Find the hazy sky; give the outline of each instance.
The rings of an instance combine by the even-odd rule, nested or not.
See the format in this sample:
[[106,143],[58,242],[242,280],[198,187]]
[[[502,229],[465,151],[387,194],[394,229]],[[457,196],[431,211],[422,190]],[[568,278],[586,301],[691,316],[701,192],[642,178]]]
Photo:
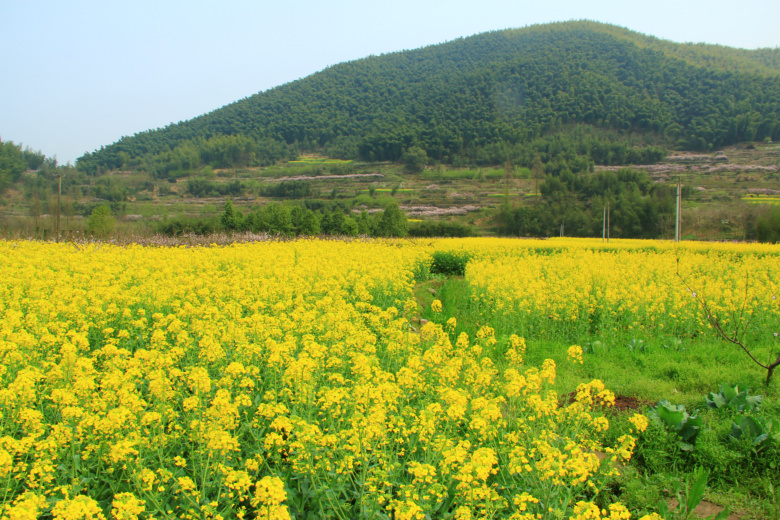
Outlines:
[[195,117],[263,90],[310,75],[330,65],[375,54],[416,48],[482,32],[556,21],[586,19],[619,25],[639,32],[679,42],[704,42],[751,49],[780,46],[780,6],[777,0],[734,1],[526,0],[413,0],[378,1],[326,0],[222,0],[218,1],[118,0],[0,0],[0,47],[4,51],[0,79],[0,138],[30,147],[65,163],[125,136]]

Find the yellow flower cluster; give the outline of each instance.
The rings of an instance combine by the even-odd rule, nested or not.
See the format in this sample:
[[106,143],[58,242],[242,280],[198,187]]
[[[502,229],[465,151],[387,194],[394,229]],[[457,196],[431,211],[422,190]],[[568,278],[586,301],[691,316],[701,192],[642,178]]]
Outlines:
[[632,424],[632,431],[638,433],[644,432],[649,425],[649,420],[646,416],[639,414],[635,414],[627,420]]
[[[487,268],[491,256],[519,247],[516,242],[299,241],[174,249],[0,241],[0,487],[0,519],[33,518],[259,518],[393,516],[408,519],[428,516],[546,518],[591,514],[587,502],[632,451],[634,438],[623,435],[614,446],[603,445],[609,423],[602,412],[615,398],[599,381],[582,384],[573,403],[563,405],[555,390],[556,366],[550,359],[537,368],[524,365],[525,342],[520,335],[501,340],[490,326],[455,337],[456,319],[415,330],[409,323],[417,310],[412,294],[414,269],[437,248],[465,247]],[[601,517],[623,518],[624,507],[614,503]],[[547,312],[564,313],[546,299],[539,302]],[[478,286],[488,282],[469,267],[468,274]],[[596,451],[612,455],[599,462]]]
[[581,346],[577,345],[571,345],[567,351],[567,356],[569,361],[576,364],[584,364],[583,357],[583,350]]

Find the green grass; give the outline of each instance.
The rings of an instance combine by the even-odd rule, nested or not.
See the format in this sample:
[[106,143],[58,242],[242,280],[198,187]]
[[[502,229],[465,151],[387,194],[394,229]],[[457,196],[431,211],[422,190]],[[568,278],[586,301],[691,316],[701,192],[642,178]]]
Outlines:
[[[394,191],[398,193],[412,193],[416,191],[417,190],[406,188],[396,188],[398,189],[390,188],[376,188],[375,191],[378,192],[392,192]],[[361,190],[361,192],[368,192],[369,190],[367,189],[365,190]]]
[[308,164],[306,165],[321,164],[333,165],[335,164],[340,165],[345,164],[349,164],[353,162],[352,160],[331,159],[327,157],[299,157],[297,160],[288,161],[288,164]]
[[503,169],[492,168],[472,169],[460,169],[435,168],[426,170],[421,174],[421,178],[429,181],[438,180],[456,180],[469,179],[473,180],[488,179],[496,179],[503,178],[505,174]]

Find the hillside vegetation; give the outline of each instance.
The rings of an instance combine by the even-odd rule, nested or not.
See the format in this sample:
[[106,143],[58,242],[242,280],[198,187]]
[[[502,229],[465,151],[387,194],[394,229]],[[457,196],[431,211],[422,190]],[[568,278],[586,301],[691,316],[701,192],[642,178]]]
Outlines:
[[[780,138],[780,49],[751,51],[704,45],[674,44],[616,27],[590,22],[568,22],[486,33],[420,49],[370,57],[333,66],[308,77],[254,95],[194,119],[125,138],[79,159],[78,168],[88,173],[119,169],[143,170],[158,176],[180,175],[208,164],[216,168],[265,165],[313,150],[336,158],[370,161],[398,161],[413,148],[433,161],[449,164],[502,164],[509,155],[513,163],[531,168],[534,158],[533,139],[552,133],[566,133],[571,124],[584,124],[608,131],[591,142],[573,141],[571,147],[600,164],[629,164],[658,156],[652,146],[705,151],[744,141]],[[618,141],[635,154],[613,152],[608,144]]]

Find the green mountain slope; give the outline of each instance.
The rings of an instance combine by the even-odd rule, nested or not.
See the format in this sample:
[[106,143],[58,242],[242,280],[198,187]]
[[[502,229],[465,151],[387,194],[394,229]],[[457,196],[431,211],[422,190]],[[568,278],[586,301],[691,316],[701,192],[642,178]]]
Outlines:
[[[599,130],[594,139],[701,151],[747,140],[780,139],[780,49],[751,51],[699,44],[675,44],[620,28],[591,22],[568,22],[486,33],[420,49],[370,57],[336,65],[308,77],[257,94],[191,120],[127,137],[78,160],[78,167],[85,172],[133,167],[162,175],[194,169],[207,163],[219,167],[266,164],[305,151],[320,151],[335,157],[374,161],[399,160],[409,148],[420,147],[433,160],[445,163],[502,163],[508,156],[530,167],[533,158],[523,146],[538,137],[587,125]],[[606,154],[595,162],[610,163]]]

